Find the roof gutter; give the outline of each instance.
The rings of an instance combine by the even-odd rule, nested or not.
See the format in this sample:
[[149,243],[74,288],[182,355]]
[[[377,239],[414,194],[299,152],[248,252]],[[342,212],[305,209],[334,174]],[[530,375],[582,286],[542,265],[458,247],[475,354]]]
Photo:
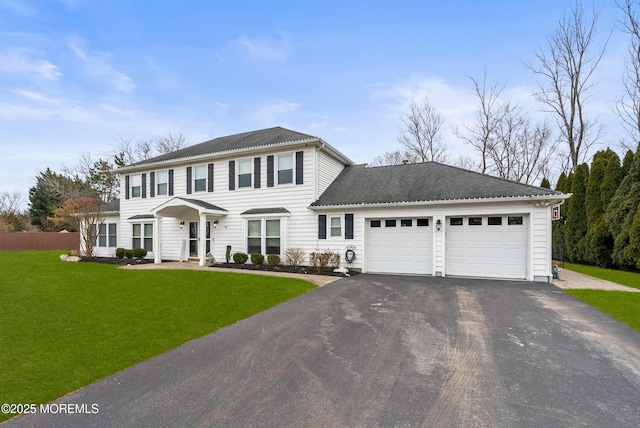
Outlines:
[[505,197],[479,198],[467,199],[448,199],[428,201],[395,202],[383,203],[365,203],[349,204],[327,205],[311,205],[308,207],[310,210],[317,211],[335,209],[352,209],[397,207],[408,207],[423,206],[427,205],[431,206],[453,204],[473,204],[484,203],[507,202],[544,202],[549,205],[561,204],[573,194],[562,194],[560,195],[539,195],[527,196]]

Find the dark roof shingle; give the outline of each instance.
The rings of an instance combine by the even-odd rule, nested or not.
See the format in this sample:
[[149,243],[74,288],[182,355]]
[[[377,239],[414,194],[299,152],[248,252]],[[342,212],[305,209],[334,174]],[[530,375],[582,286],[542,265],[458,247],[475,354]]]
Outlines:
[[187,147],[177,151],[152,158],[132,164],[131,166],[135,166],[159,162],[168,161],[197,156],[264,146],[300,141],[317,139],[317,137],[280,127],[271,128],[216,138],[202,143]]
[[433,162],[379,167],[368,167],[364,165],[347,166],[312,206],[326,206],[438,201],[527,196],[562,195],[561,192],[520,183]]

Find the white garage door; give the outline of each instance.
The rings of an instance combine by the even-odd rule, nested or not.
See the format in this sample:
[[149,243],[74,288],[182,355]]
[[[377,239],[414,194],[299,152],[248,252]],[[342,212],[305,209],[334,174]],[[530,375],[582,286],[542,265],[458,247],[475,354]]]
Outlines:
[[526,279],[527,253],[527,217],[522,215],[496,215],[494,216],[479,216],[449,217],[446,222],[445,263],[446,275],[468,276],[494,278]]
[[367,272],[378,273],[427,274],[432,274],[433,230],[431,218],[386,218],[384,219],[367,219],[366,224],[366,260],[365,264]]

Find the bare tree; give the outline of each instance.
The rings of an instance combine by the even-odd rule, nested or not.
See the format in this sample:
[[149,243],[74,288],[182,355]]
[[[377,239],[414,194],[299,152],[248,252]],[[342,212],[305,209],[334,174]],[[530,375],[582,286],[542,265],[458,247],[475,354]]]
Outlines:
[[[487,84],[486,72],[482,83],[472,78],[475,94],[479,102],[475,123],[464,126],[466,133],[457,128],[453,132],[466,143],[472,146],[480,157],[479,171],[503,178],[531,184],[538,181],[541,176],[545,176],[552,157],[556,151],[556,146],[553,142],[551,129],[546,123],[533,124],[516,103],[501,100],[502,86],[498,83]],[[469,159],[460,158],[456,163],[461,164]]]
[[156,140],[156,150],[159,155],[164,154],[171,153],[180,150],[186,146],[186,138],[180,133],[174,136],[170,131],[166,136],[158,136]]
[[635,3],[631,0],[617,1],[617,6],[623,13],[623,18],[620,22],[623,30],[630,36],[630,40],[625,61],[625,71],[623,77],[624,93],[617,101],[615,112],[622,120],[622,125],[630,137],[631,144],[627,144],[622,141],[621,144],[626,150],[635,150],[637,142],[640,141],[640,18],[637,13]]
[[80,197],[65,201],[63,205],[54,212],[56,219],[61,222],[72,224],[76,231],[80,232],[81,241],[80,244],[82,254],[87,257],[92,257],[97,237],[99,225],[104,222],[104,216],[103,211],[104,203],[100,198],[94,197]]
[[490,154],[494,150],[495,138],[499,127],[504,115],[504,108],[498,100],[504,87],[497,82],[488,84],[486,70],[482,82],[470,77],[474,87],[474,95],[478,98],[479,104],[475,117],[475,122],[471,125],[463,125],[465,132],[456,126],[454,129],[454,134],[475,149],[480,156],[480,161],[479,172],[486,173],[492,168]]
[[447,154],[447,146],[442,140],[440,132],[444,121],[442,117],[429,102],[428,98],[425,97],[421,105],[418,105],[413,97],[409,103],[407,111],[402,119],[404,126],[402,133],[398,140],[404,148],[404,153],[418,162],[434,161],[439,162],[446,162]]
[[587,17],[580,3],[576,2],[557,24],[557,28],[547,40],[547,49],[535,52],[536,64],[528,63],[527,67],[542,79],[539,90],[534,94],[537,100],[545,106],[545,111],[553,113],[562,137],[568,145],[572,171],[585,159],[589,149],[597,139],[599,132],[596,119],[588,119],[586,105],[589,90],[594,86],[592,77],[603,56],[608,39],[599,47],[594,47],[599,13],[594,10],[591,15]]
[[420,161],[414,153],[408,153],[404,150],[399,149],[394,151],[386,152],[381,155],[376,156],[373,161],[368,164],[371,166],[376,166],[399,165],[405,163],[416,163]]
[[137,142],[119,136],[116,140],[114,159],[117,166],[123,166],[146,160],[160,155],[174,152],[183,148],[186,146],[186,137],[181,133],[175,135],[169,132],[164,136],[159,136],[154,138],[138,140]]

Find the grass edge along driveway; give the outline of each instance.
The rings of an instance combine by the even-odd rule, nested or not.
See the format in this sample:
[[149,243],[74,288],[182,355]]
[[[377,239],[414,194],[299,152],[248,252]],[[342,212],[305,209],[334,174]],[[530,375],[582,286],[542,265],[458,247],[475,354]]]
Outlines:
[[[572,289],[564,291],[605,313],[635,330],[640,332],[640,293],[634,293],[615,291]],[[598,267],[565,263],[564,268],[598,278],[606,280],[627,286],[640,289],[640,274],[636,273],[600,268]]]
[[[283,302],[315,288],[313,284],[297,279],[233,273],[181,270],[136,271],[119,269],[115,266],[89,263],[72,263],[59,261],[60,251],[28,252],[0,252],[0,344],[0,403],[45,403],[121,370]],[[0,422],[15,415],[0,414]]]

